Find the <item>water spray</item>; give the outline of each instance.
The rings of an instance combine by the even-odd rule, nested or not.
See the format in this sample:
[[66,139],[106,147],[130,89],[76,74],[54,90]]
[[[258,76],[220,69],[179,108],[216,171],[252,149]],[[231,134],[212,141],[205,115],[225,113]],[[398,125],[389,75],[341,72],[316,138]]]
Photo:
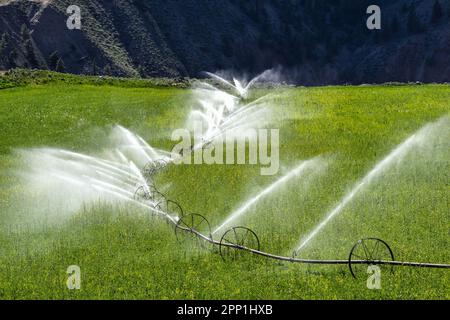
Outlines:
[[[45,173],[65,183],[75,184],[80,189],[89,188],[121,200],[136,204],[148,210],[174,227],[177,239],[184,233],[192,236],[203,245],[213,248],[218,247],[222,258],[227,261],[246,253],[271,259],[295,263],[331,265],[348,265],[352,276],[357,277],[359,265],[379,265],[450,269],[449,264],[396,261],[392,250],[385,241],[375,238],[360,239],[351,249],[347,259],[335,260],[303,259],[298,257],[299,251],[304,247],[353,199],[355,195],[373,180],[379,173],[401,158],[410,150],[423,142],[423,134],[429,126],[409,138],[372,169],[302,242],[292,256],[282,256],[263,251],[260,239],[253,230],[242,226],[233,226],[225,231],[219,240],[214,240],[213,235],[233,222],[244,213],[259,200],[287,181],[302,174],[309,167],[314,165],[315,161],[311,160],[305,161],[248,201],[231,215],[213,231],[207,219],[202,215],[188,212],[177,202],[168,198],[155,187],[154,177],[173,162],[166,151],[156,149],[147,144],[144,139],[122,127],[117,126],[115,132],[122,142],[115,151],[116,159],[104,159],[64,150],[48,149],[39,151],[50,171]],[[210,126],[200,145],[194,145],[191,149],[203,148],[226,130],[239,128],[260,113],[256,103],[241,106],[240,101],[247,97],[249,88],[266,75],[264,73],[246,84],[234,79],[232,83],[214,74],[208,74],[236,91],[240,97],[234,97],[207,84],[203,86],[213,93],[212,100],[217,99],[213,104],[202,104],[203,111],[193,112],[202,117]]]

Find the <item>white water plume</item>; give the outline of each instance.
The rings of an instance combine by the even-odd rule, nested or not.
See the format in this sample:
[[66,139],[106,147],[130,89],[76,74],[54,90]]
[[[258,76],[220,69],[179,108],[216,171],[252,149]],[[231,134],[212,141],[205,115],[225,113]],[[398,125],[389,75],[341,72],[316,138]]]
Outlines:
[[115,126],[110,137],[112,147],[101,154],[96,156],[88,155],[67,150],[46,148],[17,151],[24,165],[19,175],[24,179],[27,192],[38,197],[37,201],[43,201],[56,210],[60,217],[66,216],[80,209],[85,205],[99,201],[108,202],[125,201],[138,204],[168,217],[173,220],[177,218],[154,208],[156,204],[147,199],[145,203],[137,202],[134,198],[136,190],[141,186],[148,189],[147,182],[139,168],[149,162],[167,158],[167,152],[153,148],[139,136],[120,126]]
[[390,153],[370,170],[367,175],[354,186],[348,194],[346,194],[336,207],[331,210],[325,217],[307,236],[303,238],[296,250],[298,252],[308,245],[315,236],[336,216],[353,200],[355,196],[365,188],[378,176],[393,165],[398,163],[410,152],[415,149],[426,147],[431,136],[440,134],[442,126],[449,126],[450,122],[448,117],[444,117],[434,123],[428,124],[405,140],[404,142],[399,145]]
[[[25,178],[32,193],[46,196],[47,201],[51,206],[52,202],[58,201],[66,207],[57,210],[62,214],[79,210],[84,204],[98,201],[128,201],[135,202],[133,197],[138,187],[142,186],[149,192],[146,180],[142,174],[142,170],[146,164],[159,161],[166,163],[172,163],[174,155],[169,152],[152,147],[140,136],[121,126],[116,125],[109,136],[110,144],[105,146],[101,153],[94,156],[61,149],[36,149],[20,151],[20,156],[23,160],[25,169],[21,171],[20,175]],[[209,74],[210,76],[235,89],[236,96],[224,90],[219,89],[205,82],[200,83],[193,91],[194,100],[198,109],[192,112],[188,120],[188,124],[200,119],[205,125],[207,131],[201,133],[201,143],[194,146],[194,150],[204,146],[225,133],[233,132],[237,136],[247,128],[261,128],[266,122],[268,118],[265,96],[248,103],[243,100],[248,97],[248,92],[256,82],[267,77],[270,72],[267,71],[247,82],[233,79],[231,83],[218,75]],[[152,207],[153,203],[143,204]]]
[[250,89],[254,85],[259,81],[271,78],[274,70],[266,70],[249,81],[243,80],[239,80],[233,76],[231,82],[218,74],[207,72],[205,74],[232,89],[242,98],[247,98]]
[[295,178],[300,178],[306,174],[307,174],[309,169],[317,169],[323,167],[323,161],[319,158],[315,158],[303,162],[273,183],[256,195],[247,200],[242,206],[235,211],[230,214],[219,226],[215,228],[212,234],[216,233],[243,215],[253,206],[259,201],[263,198],[272,194],[278,190],[281,186],[287,183]]
[[135,164],[139,167],[142,167],[149,162],[157,160],[170,160],[170,153],[164,150],[157,149],[150,146],[143,138],[127,129],[119,125],[118,125],[113,128],[110,139],[115,149],[116,154],[119,156],[118,161],[129,161],[125,159],[132,159]]
[[[219,75],[206,72],[207,75],[234,89],[238,95],[236,96],[229,93],[205,82],[200,82],[193,91],[193,96],[197,108],[192,111],[188,119],[187,128],[194,131],[197,134],[196,139],[202,142],[195,145],[194,149],[200,148],[205,144],[211,142],[227,133],[228,134],[232,133],[237,136],[249,128],[261,128],[269,122],[270,114],[267,104],[268,95],[259,98],[246,104],[243,99],[248,98],[248,92],[255,83],[264,78],[270,73],[270,70],[264,72],[247,83],[233,78],[232,83]],[[203,129],[199,136],[195,129],[196,123],[202,123]]]

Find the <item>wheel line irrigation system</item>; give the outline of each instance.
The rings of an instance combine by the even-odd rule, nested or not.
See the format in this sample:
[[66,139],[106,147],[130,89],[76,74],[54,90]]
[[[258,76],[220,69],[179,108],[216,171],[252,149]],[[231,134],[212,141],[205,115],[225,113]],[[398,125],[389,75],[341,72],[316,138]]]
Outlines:
[[[381,265],[426,268],[433,268],[450,269],[450,264],[420,262],[398,261],[394,260],[394,255],[389,245],[383,240],[376,238],[365,238],[358,240],[352,248],[347,259],[334,259],[330,260],[324,259],[308,259],[298,258],[298,253],[296,250],[291,257],[273,254],[268,252],[262,251],[260,247],[260,241],[255,232],[246,227],[238,226],[232,227],[223,234],[219,241],[213,238],[210,225],[207,219],[203,215],[192,213],[185,213],[181,206],[177,202],[168,199],[161,193],[157,189],[153,183],[153,176],[168,165],[167,161],[166,162],[150,163],[143,172],[147,182],[147,186],[142,186],[137,189],[134,198],[135,201],[143,205],[165,219],[168,223],[174,226],[178,241],[180,232],[189,233],[205,244],[210,244],[211,246],[219,248],[219,252],[224,260],[237,257],[237,252],[246,252],[258,256],[265,257],[271,259],[293,263],[325,265],[348,265],[350,271],[353,277],[357,278],[356,266],[361,265]],[[181,215],[175,218],[167,212],[169,205],[175,206]],[[207,230],[207,234],[201,232],[196,228],[201,225]],[[240,233],[245,233],[245,236],[241,236]],[[230,250],[234,252],[230,256]],[[146,204],[148,201],[150,205]]]
[[[173,153],[151,147],[143,138],[118,125],[113,132],[114,141],[121,142],[108,160],[60,149],[47,149],[29,151],[27,160],[39,164],[30,173],[34,182],[49,177],[74,185],[77,189],[90,188],[97,192],[135,203],[161,217],[173,226],[178,240],[181,234],[189,234],[197,239],[203,246],[208,243],[211,248],[217,248],[223,259],[237,258],[240,254],[247,253],[271,259],[294,263],[333,265],[343,265],[348,264],[351,274],[356,278],[358,266],[371,265],[380,265],[434,268],[450,268],[450,264],[428,263],[396,261],[389,245],[381,239],[373,238],[360,239],[351,249],[348,259],[336,260],[303,259],[299,257],[300,250],[334,217],[350,202],[352,198],[383,170],[403,157],[410,150],[423,145],[431,129],[438,125],[447,125],[447,116],[431,126],[427,125],[396,148],[370,171],[352,190],[301,243],[291,256],[277,255],[261,250],[260,241],[256,233],[247,227],[235,226],[226,230],[218,241],[213,236],[218,230],[226,227],[259,199],[282,183],[295,176],[314,163],[314,159],[305,161],[245,203],[241,208],[234,212],[218,227],[212,231],[208,221],[202,214],[186,213],[177,202],[170,200],[155,187],[154,176],[174,162]],[[270,72],[265,72],[245,84],[233,78],[233,83],[214,74],[208,74],[239,94],[236,96],[204,82],[200,83],[196,91],[197,100],[203,109],[194,110],[191,115],[200,116],[207,124],[208,131],[201,136],[201,142],[190,146],[190,152],[206,148],[216,139],[226,134],[228,130],[244,130],[246,124],[261,120],[260,126],[263,126],[265,119],[260,117],[265,108],[263,104],[254,109],[266,95],[247,104],[248,90],[259,79],[270,76]],[[180,150],[179,157],[184,158],[184,150]],[[193,123],[189,117],[188,123]]]

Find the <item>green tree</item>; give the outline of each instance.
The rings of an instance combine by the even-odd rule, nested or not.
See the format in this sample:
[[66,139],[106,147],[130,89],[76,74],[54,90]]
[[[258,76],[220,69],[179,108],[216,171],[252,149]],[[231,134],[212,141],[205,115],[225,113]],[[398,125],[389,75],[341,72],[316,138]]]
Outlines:
[[103,74],[108,76],[112,76],[113,74],[112,69],[110,65],[111,64],[106,64],[104,68],[103,69]]
[[91,69],[92,75],[97,75],[98,73],[98,69],[95,58],[93,58],[91,62]]
[[10,52],[8,56],[8,63],[10,67],[15,67],[16,65],[16,60],[18,56],[17,49],[13,47]]
[[6,48],[8,44],[8,34],[5,32],[4,32],[1,37],[0,40],[0,54],[2,54],[4,49],[6,49]]
[[22,24],[21,27],[21,37],[23,41],[27,41],[30,40],[30,32],[28,28],[25,24]]
[[9,45],[9,37],[8,33],[4,32],[1,37],[0,40],[0,63],[2,64],[7,63],[7,57],[6,52]]
[[56,70],[58,63],[60,59],[59,54],[58,56],[58,51],[55,51],[49,55],[48,61],[48,65],[51,71],[52,70]]
[[65,72],[65,66],[63,60],[60,58],[59,58],[56,65],[55,70],[55,71],[63,73]]
[[28,61],[28,63],[31,67],[35,67],[38,66],[36,55],[35,55],[33,42],[28,27],[24,24],[22,24],[21,29],[21,36],[23,44],[25,51],[25,55]]

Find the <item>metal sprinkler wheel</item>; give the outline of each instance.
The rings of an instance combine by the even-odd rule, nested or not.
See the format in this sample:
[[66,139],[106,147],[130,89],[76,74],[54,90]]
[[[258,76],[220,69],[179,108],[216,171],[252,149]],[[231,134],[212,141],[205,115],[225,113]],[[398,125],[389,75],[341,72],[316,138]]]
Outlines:
[[[162,211],[162,212],[166,213],[168,208],[168,202],[169,200],[152,185],[148,185],[144,186],[139,186],[135,192],[133,198],[137,201],[145,203],[156,210]],[[152,212],[157,215],[161,213]],[[179,207],[178,211],[182,208],[178,206]],[[175,207],[174,204],[170,206]],[[170,201],[174,203],[176,202]]]
[[151,161],[147,163],[144,167],[142,171],[144,176],[145,177],[149,180],[151,180],[153,177],[155,175],[161,170],[167,166],[167,161],[160,159],[159,160]]
[[166,203],[167,213],[177,215],[180,219],[184,216],[184,212],[181,206],[175,201],[168,199]]
[[[154,205],[156,210],[158,210],[160,214],[165,215],[170,217],[170,219],[175,219],[174,221],[179,221],[176,219],[179,219],[184,216],[183,210],[180,205],[176,202],[168,199],[165,196],[158,192],[158,193],[154,194],[157,196],[156,201],[157,201]],[[166,224],[170,225],[170,220],[168,219],[163,219],[168,223]]]
[[141,202],[148,201],[152,199],[152,195],[151,187],[149,186],[139,186],[136,190],[133,197],[134,199],[135,200]]
[[154,193],[158,191],[156,187],[151,183],[147,183],[144,185],[138,185],[136,190],[134,194],[134,200],[139,201],[153,201]]
[[233,227],[225,232],[220,240],[219,249],[221,255],[224,261],[225,260],[235,259],[242,254],[246,251],[240,249],[244,248],[253,249],[260,251],[260,242],[258,237],[255,232],[250,229],[246,227]]
[[298,257],[299,251],[294,251],[292,257],[283,256],[261,251],[259,238],[251,229],[244,227],[234,227],[226,231],[219,241],[213,239],[210,224],[204,216],[197,214],[184,214],[183,208],[176,202],[168,199],[156,189],[153,183],[137,186],[134,196],[135,201],[141,201],[157,216],[174,226],[177,240],[181,241],[182,234],[190,239],[194,238],[201,247],[214,250],[218,247],[223,260],[234,259],[246,253],[253,257],[258,256],[280,261],[305,264],[336,265],[343,265],[348,264],[351,273],[354,278],[369,271],[368,266],[379,265],[390,268],[392,273],[394,266],[421,268],[429,268],[450,269],[450,264],[427,262],[395,261],[393,252],[386,242],[377,238],[364,238],[360,240],[352,247],[348,259],[307,259]]
[[[348,262],[349,267],[351,274],[356,279],[358,274],[367,274],[367,269],[369,265],[382,265],[384,261],[394,261],[394,255],[391,249],[388,244],[384,241],[380,239],[376,238],[365,238],[359,240],[352,248],[349,255]],[[393,271],[392,266],[390,266],[391,272]]]
[[152,204],[151,204],[157,212],[154,213],[166,221],[167,224],[170,224],[170,221],[168,219],[164,219],[166,214],[167,216],[168,214],[168,200],[165,195],[158,191],[154,191],[152,194]]
[[165,195],[160,192],[155,190],[155,191],[152,192],[152,198],[153,206],[157,209],[161,211],[166,212],[167,206],[167,199]]
[[212,239],[212,233],[210,224],[206,218],[202,215],[193,213],[187,213],[179,219],[175,227],[175,231],[176,237],[178,242],[183,242],[186,238],[186,236],[190,238],[195,238],[204,248],[209,249],[213,248],[214,244],[210,242],[204,238]]

